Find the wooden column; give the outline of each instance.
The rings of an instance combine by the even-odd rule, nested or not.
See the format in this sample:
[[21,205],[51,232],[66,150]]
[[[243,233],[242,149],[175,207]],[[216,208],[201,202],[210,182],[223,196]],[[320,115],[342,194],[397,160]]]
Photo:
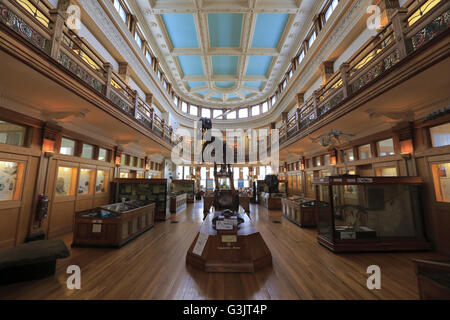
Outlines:
[[407,29],[406,25],[407,9],[405,8],[399,8],[394,14],[392,18],[392,22],[396,44],[397,49],[399,53],[400,60],[406,57],[407,53],[407,49],[406,40],[405,30]]
[[50,54],[53,59],[58,60],[59,54],[63,33],[65,18],[65,12],[61,10],[57,9],[52,9],[48,12],[50,12],[50,17],[52,22],[50,27],[52,34],[51,45],[51,49]]
[[105,64],[104,62],[103,68],[104,68],[106,72],[105,76],[106,80],[105,91],[105,95],[109,100],[111,91],[112,69],[113,70],[111,63],[107,62]]
[[288,112],[282,112],[281,116],[282,118],[282,124],[284,127],[284,129],[287,136],[288,129],[287,126],[288,115]]
[[316,119],[318,116],[318,90],[315,90],[313,93],[313,94],[314,108],[313,108],[316,115]]
[[381,11],[381,24],[380,29],[385,27],[391,20],[392,17],[397,9],[401,8],[398,0],[375,0],[373,4],[379,6],[379,7]]
[[297,131],[301,130],[300,129],[301,111],[301,107],[303,106],[304,102],[304,93],[300,93],[298,94],[297,95],[297,108],[296,112],[297,122]]
[[134,115],[135,119],[137,117],[138,107],[138,94],[137,90],[133,90],[133,99],[134,111]]
[[128,63],[126,62],[120,62],[119,65],[119,72],[118,72],[123,81],[127,83],[128,84],[131,71],[131,70]]
[[342,82],[343,92],[343,98],[346,99],[350,93],[349,91],[348,74],[349,65],[348,63],[344,63],[340,65],[340,70]]
[[153,131],[154,121],[154,109],[152,108],[150,108],[150,114],[151,128]]
[[334,74],[334,62],[332,61],[324,61],[321,65],[320,69],[322,80],[322,85],[325,85],[333,74]]
[[[36,219],[35,215],[37,208],[39,196],[40,194],[44,194],[48,195],[51,191],[48,188],[49,180],[51,176],[49,170],[53,153],[59,150],[62,128],[55,123],[51,122],[46,122],[43,127],[41,135],[42,139],[42,146],[41,155],[39,161],[38,174],[36,180],[36,186],[34,192],[31,210],[32,213],[29,221],[28,238],[30,238],[39,233],[44,232],[46,228],[44,219],[40,224]],[[53,152],[50,150],[45,150],[44,146],[45,140],[50,140],[53,144]]]

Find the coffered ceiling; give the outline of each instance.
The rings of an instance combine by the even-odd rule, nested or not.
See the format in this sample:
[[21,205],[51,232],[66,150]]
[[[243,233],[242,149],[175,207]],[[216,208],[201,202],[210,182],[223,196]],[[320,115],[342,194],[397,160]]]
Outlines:
[[177,94],[189,102],[204,106],[228,108],[260,102],[271,96],[289,66],[291,60],[300,46],[299,36],[305,28],[309,28],[311,23],[310,17],[313,7],[324,1],[304,0],[134,0],[137,7],[141,12],[154,39],[153,44],[158,46],[159,58]]

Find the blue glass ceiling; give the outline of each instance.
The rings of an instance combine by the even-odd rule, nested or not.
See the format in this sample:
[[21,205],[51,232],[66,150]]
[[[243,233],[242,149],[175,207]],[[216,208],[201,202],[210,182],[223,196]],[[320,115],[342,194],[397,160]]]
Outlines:
[[194,88],[206,86],[206,82],[190,81],[187,82],[188,85],[191,89]]
[[162,16],[165,26],[173,47],[176,48],[198,48],[199,46],[197,38],[197,34],[193,16],[192,14],[163,14]]
[[210,41],[210,47],[240,47],[242,27],[243,14],[239,13],[209,13],[208,16],[208,21]]
[[[249,47],[254,50],[261,48],[272,49],[267,51],[268,55],[251,55],[243,49],[248,45],[242,42],[244,33],[250,33],[250,24],[244,23],[245,13],[229,13],[210,11],[206,13],[201,13],[206,19],[207,38],[200,38],[196,23],[196,13],[168,13],[160,14],[162,34],[168,46],[161,49],[165,52],[172,46],[174,50],[169,52],[181,72],[173,75],[175,79],[183,81],[184,87],[190,91],[188,95],[195,93],[192,97],[208,96],[208,92],[215,95],[204,99],[215,98],[222,100],[221,89],[229,89],[230,92],[225,95],[229,100],[239,98],[243,95],[250,96],[260,93],[270,74],[272,65],[277,58],[274,54],[276,49],[280,46],[281,37],[285,31],[290,14],[281,13],[257,13],[254,33],[248,35],[250,40]],[[238,70],[239,62],[247,66],[247,70]],[[258,92],[248,92],[251,88],[258,89]],[[218,88],[214,93],[207,88]],[[203,90],[198,93],[194,90]],[[204,74],[208,71],[212,74]]]
[[204,75],[202,60],[200,56],[180,56],[177,58],[184,75],[187,76],[193,76]]
[[235,86],[235,82],[215,82],[215,86],[219,88],[233,88],[231,87]]
[[258,14],[255,29],[252,45],[253,48],[277,48],[289,17],[289,14],[280,14],[264,13],[262,14]]
[[244,85],[248,87],[258,88],[258,89],[262,86],[262,82],[259,82],[251,81],[249,82],[245,82]]
[[248,61],[248,65],[246,74],[252,76],[265,76],[267,73],[269,69],[270,65],[272,61],[272,57],[270,56],[250,56]]
[[237,74],[237,70],[238,58],[237,56],[213,56],[212,58],[213,72],[214,75],[235,75]]

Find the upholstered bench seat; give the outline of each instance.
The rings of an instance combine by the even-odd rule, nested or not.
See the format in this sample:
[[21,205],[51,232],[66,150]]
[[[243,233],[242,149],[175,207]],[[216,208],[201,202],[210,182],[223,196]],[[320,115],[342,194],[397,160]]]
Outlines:
[[0,285],[4,285],[19,282],[40,279],[53,275],[56,267],[56,259],[65,258],[70,257],[70,252],[62,240],[55,239],[53,240],[45,240],[35,241],[19,245],[15,247],[0,250]]

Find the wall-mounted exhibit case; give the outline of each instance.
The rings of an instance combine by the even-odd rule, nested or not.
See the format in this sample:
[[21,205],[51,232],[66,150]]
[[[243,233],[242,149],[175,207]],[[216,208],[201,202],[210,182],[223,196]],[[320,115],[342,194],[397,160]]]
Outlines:
[[334,252],[357,251],[406,251],[431,249],[430,243],[426,240],[420,196],[420,188],[423,183],[422,179],[418,177],[361,177],[357,176],[345,177],[336,177],[314,178],[313,183],[316,189],[318,228],[318,242]]
[[91,210],[75,213],[75,221],[73,247],[84,246],[120,247],[127,243],[154,226],[154,216],[155,204],[148,201],[142,201],[135,200],[127,202],[107,205]]
[[155,202],[155,220],[160,220],[164,221],[170,219],[170,198],[167,193],[168,188],[166,179],[114,179],[111,184],[112,190],[111,194],[113,198],[111,202],[121,202],[122,199],[129,200],[137,200]]

